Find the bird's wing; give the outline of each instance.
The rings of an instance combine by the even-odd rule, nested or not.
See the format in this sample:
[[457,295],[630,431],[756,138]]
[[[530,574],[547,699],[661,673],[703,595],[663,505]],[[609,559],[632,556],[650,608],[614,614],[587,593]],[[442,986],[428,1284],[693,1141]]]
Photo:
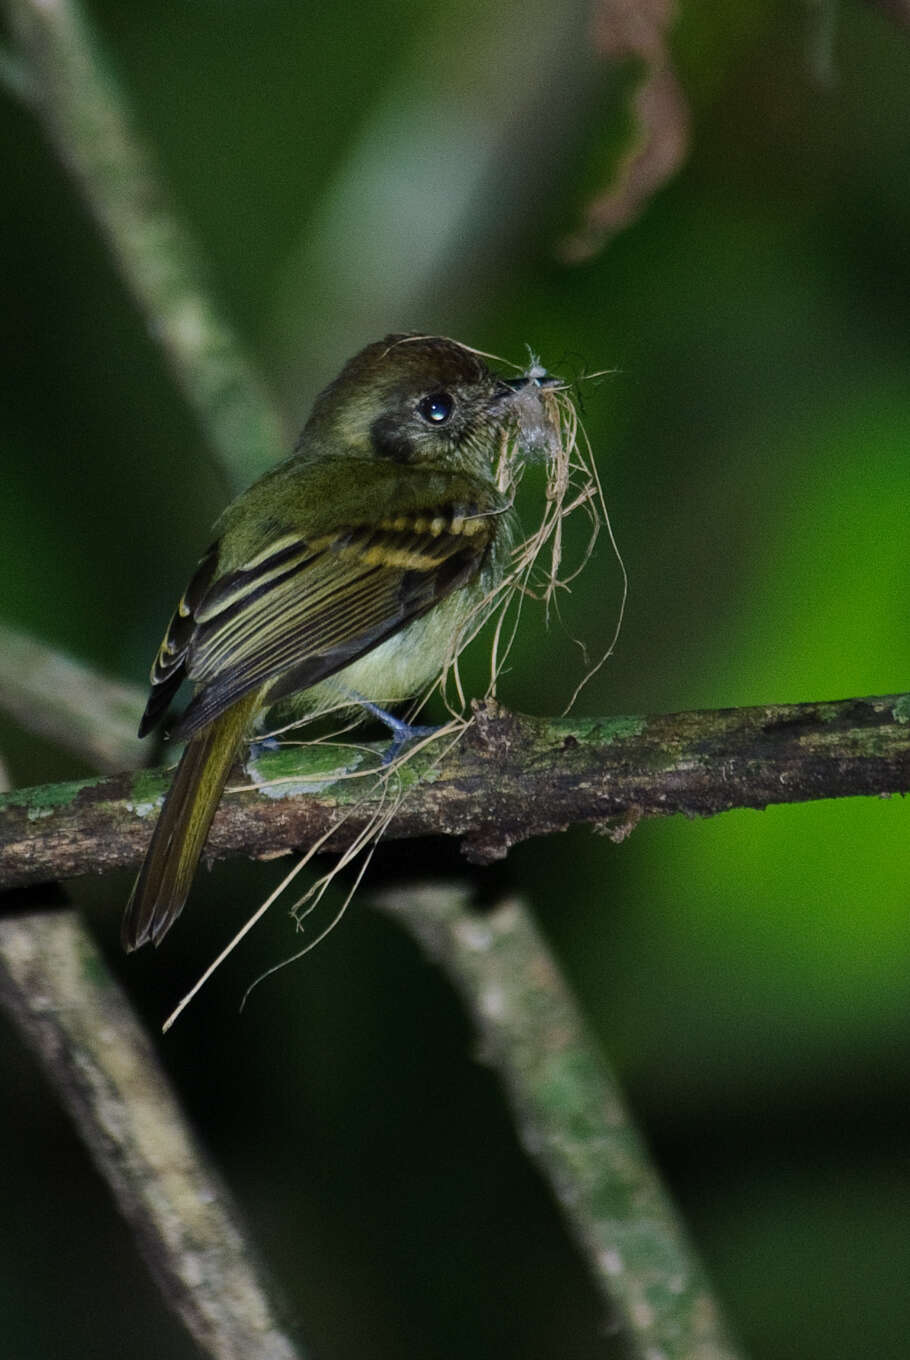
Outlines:
[[493,536],[495,521],[489,517],[459,513],[450,506],[444,510],[404,515],[374,525],[344,528],[308,541],[291,532],[278,538],[235,570],[216,578],[206,557],[178,607],[153,668],[151,696],[141,730],[148,730],[162,713],[185,675],[197,685],[196,693],[173,735],[183,738],[193,735],[249,691],[286,674],[286,681],[270,685],[269,701],[312,685],[345,666],[408,624],[477,572]]

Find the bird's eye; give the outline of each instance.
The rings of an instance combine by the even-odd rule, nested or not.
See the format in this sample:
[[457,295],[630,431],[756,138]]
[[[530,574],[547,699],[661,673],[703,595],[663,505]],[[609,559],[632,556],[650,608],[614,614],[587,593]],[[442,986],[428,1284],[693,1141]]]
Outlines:
[[418,403],[417,410],[421,417],[429,423],[436,425],[440,425],[448,421],[454,409],[455,403],[453,397],[446,391],[432,392]]

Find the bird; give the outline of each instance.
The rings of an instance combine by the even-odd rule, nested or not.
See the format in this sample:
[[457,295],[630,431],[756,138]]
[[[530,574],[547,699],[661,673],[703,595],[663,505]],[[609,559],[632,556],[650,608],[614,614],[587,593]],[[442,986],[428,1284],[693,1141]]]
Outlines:
[[344,707],[380,715],[403,741],[410,730],[385,711],[411,698],[437,679],[507,571],[516,531],[510,496],[499,484],[496,471],[510,442],[537,454],[550,437],[529,394],[549,381],[539,368],[520,378],[499,377],[474,349],[444,337],[396,332],[361,349],[317,398],[291,456],[271,469],[229,505],[177,606],[151,668],[151,692],[139,728],[141,738],[162,722],[185,680],[193,686],[193,695],[169,735],[186,742],[123,917],[121,939],[127,952],[162,940],[183,909],[228,776],[260,714],[279,702],[301,717]]

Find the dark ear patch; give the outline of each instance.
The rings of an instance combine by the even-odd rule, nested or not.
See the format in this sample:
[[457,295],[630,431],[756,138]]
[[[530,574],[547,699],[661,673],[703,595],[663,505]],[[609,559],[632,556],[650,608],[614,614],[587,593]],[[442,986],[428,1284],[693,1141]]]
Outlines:
[[370,427],[370,436],[373,449],[377,456],[399,463],[409,463],[413,456],[413,447],[410,439],[401,426],[400,414],[387,412],[375,419]]

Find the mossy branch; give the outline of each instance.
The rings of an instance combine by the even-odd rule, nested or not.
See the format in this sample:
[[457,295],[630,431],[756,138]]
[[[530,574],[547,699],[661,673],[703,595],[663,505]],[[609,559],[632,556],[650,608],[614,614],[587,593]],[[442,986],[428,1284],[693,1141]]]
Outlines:
[[736,1354],[700,1266],[625,1104],[620,1085],[585,1023],[525,904],[512,898],[482,917],[470,910],[469,894],[456,884],[428,884],[382,894],[373,903],[409,928],[454,984],[479,1033],[479,1057],[499,1073],[523,1146],[552,1186],[569,1230],[583,1252],[604,1299],[607,1328],[625,1333],[635,1357],[661,1356],[671,1360],[734,1360]]
[[[230,786],[214,823],[206,851],[215,860],[230,855],[270,856],[330,836],[326,849],[346,849],[377,815],[388,816],[384,837],[458,836],[469,859],[480,863],[504,856],[513,843],[585,822],[620,840],[641,818],[681,813],[690,816],[847,796],[885,796],[910,790],[910,694],[826,702],[635,717],[548,720],[510,714],[492,705],[480,707],[462,739],[442,755],[430,744],[391,774],[380,765],[378,749],[324,745],[292,747],[260,754],[250,770],[256,782]],[[0,797],[0,888],[137,866],[143,855],[170,776],[161,769],[16,791]],[[394,779],[397,807],[389,813],[389,778]]]

